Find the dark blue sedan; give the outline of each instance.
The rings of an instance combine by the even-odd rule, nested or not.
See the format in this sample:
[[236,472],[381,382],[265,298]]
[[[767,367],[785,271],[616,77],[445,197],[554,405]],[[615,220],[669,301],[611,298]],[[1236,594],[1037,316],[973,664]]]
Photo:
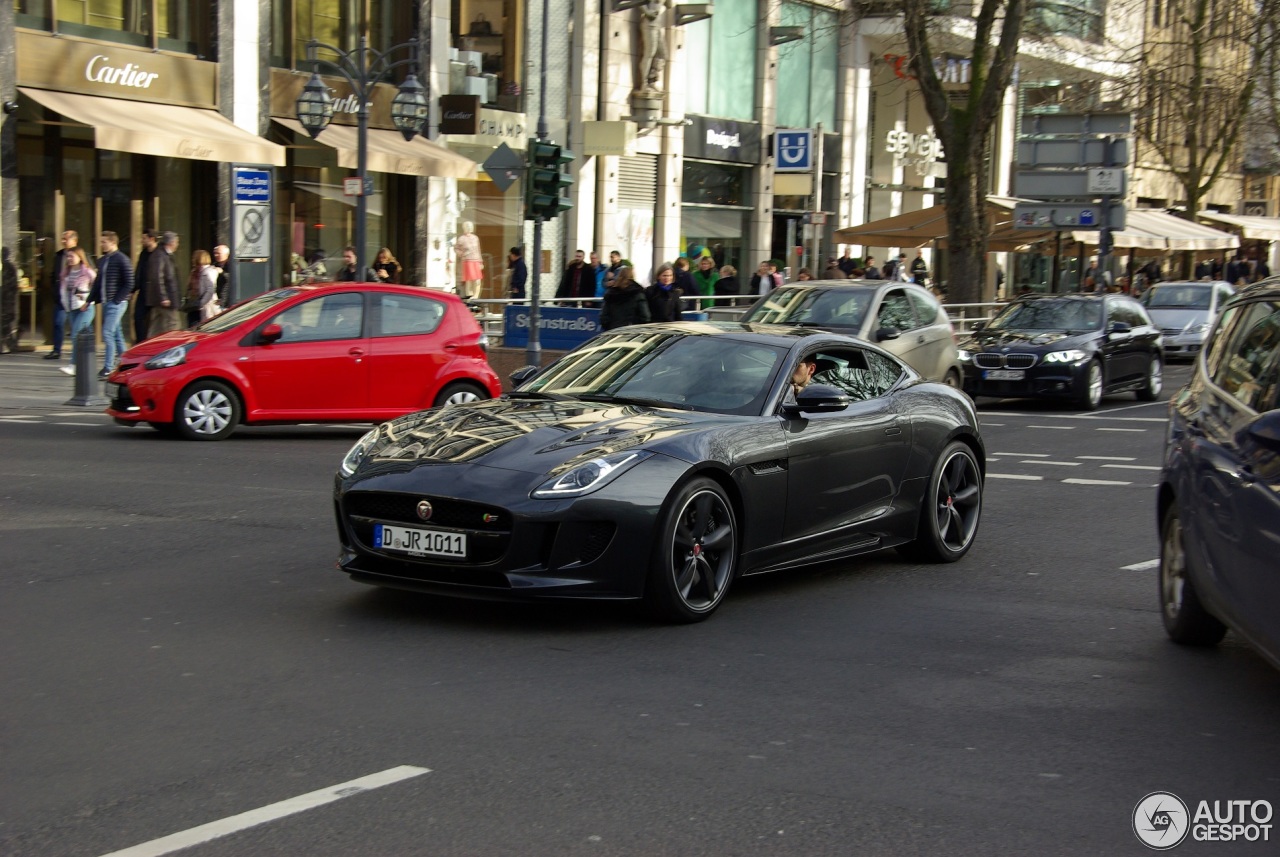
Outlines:
[[1280,277],[1247,288],[1227,302],[1196,365],[1193,381],[1171,401],[1171,418],[1158,499],[1161,546],[1159,585],[1164,627],[1175,642],[1194,645],[1215,645],[1232,628],[1280,668]]

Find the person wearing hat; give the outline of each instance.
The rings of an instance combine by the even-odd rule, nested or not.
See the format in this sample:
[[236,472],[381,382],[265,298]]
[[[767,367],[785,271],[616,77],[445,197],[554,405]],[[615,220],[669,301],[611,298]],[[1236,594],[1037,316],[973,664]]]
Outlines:
[[147,304],[149,308],[148,325],[148,338],[181,328],[180,290],[173,257],[179,245],[179,235],[167,230],[162,235],[155,250],[148,259],[147,294]]

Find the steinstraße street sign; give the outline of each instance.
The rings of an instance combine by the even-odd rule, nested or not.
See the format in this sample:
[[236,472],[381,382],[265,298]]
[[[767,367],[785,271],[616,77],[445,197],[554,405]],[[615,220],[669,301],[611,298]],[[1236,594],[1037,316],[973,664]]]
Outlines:
[[[1104,195],[1122,196],[1125,191],[1124,170],[1119,168],[1092,168],[1085,170],[1033,171],[1018,171],[1015,175],[1015,195],[1022,198],[1037,200],[1042,199],[1090,199]],[[1098,186],[1113,188],[1108,190],[1092,190]]]
[[522,176],[526,168],[525,159],[509,147],[506,143],[501,143],[483,163],[482,167],[500,192],[505,192],[516,181]]

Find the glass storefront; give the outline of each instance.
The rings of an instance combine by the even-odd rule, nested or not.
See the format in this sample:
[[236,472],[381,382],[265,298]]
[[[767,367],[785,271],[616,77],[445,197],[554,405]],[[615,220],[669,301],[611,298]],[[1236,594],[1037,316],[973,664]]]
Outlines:
[[447,95],[476,95],[485,106],[518,113],[524,110],[523,84],[524,78],[523,33],[524,29],[526,4],[520,0],[451,0],[451,47]]
[[707,252],[715,259],[718,268],[728,264],[742,271],[749,227],[750,207],[745,204],[749,199],[751,168],[729,164],[697,161],[685,159],[682,193],[681,254],[695,259]]
[[214,17],[213,0],[55,0],[15,0],[15,23],[21,27],[154,49],[210,57],[213,47],[211,28]]

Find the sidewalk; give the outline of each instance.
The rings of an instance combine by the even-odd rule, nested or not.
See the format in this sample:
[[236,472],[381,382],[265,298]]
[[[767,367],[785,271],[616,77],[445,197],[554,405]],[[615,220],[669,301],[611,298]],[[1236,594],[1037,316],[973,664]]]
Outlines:
[[[66,362],[43,359],[51,350],[44,345],[34,352],[21,352],[0,354],[0,413],[82,410],[87,413],[101,413],[105,406],[100,405],[91,407],[68,405],[68,400],[74,397],[76,378],[59,372],[58,367]],[[96,394],[102,395],[102,382],[95,380],[93,388]],[[95,366],[101,368],[104,355],[99,351]]]

